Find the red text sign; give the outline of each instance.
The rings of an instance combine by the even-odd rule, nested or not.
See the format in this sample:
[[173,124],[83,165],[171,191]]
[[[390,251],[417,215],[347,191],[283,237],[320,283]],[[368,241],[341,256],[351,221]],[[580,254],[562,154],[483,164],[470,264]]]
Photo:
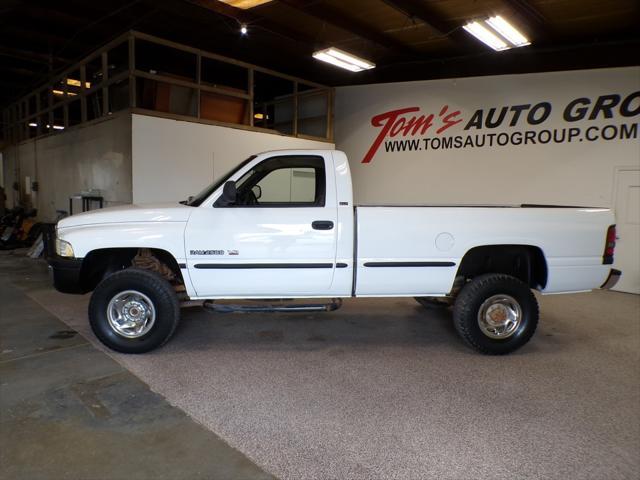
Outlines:
[[440,110],[437,120],[434,114],[415,116],[408,117],[407,114],[420,111],[420,107],[411,107],[389,111],[372,117],[371,124],[375,127],[382,128],[364,157],[361,163],[370,163],[378,150],[383,141],[387,138],[395,137],[399,135],[403,137],[420,135],[424,135],[433,125],[435,120],[441,126],[436,130],[436,134],[441,134],[449,128],[461,122],[463,119],[456,119],[461,112],[458,110],[448,113],[448,106],[446,105]]

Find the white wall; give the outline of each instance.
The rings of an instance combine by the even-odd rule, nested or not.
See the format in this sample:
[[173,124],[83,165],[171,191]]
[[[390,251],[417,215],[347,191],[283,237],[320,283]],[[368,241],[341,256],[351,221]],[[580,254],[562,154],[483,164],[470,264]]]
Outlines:
[[[56,210],[69,210],[69,196],[85,190],[95,189],[100,190],[105,200],[105,206],[131,203],[131,148],[130,115],[120,114],[97,123],[77,127],[71,130],[40,138],[26,141],[20,144],[7,147],[3,152],[4,173],[8,199],[7,206],[12,208],[17,200],[16,192],[11,188],[14,181],[19,181],[22,199],[34,207],[38,209],[38,219],[45,221],[52,221],[56,219]],[[25,181],[26,177],[39,183],[39,191],[29,193],[25,190]],[[76,214],[82,207],[77,201],[73,206]]]
[[[169,201],[174,202],[195,194],[248,156],[267,150],[287,148],[334,148],[333,144],[276,135],[140,115],[123,113],[97,123],[79,127],[53,135],[23,142],[18,145],[7,146],[3,151],[2,167],[8,207],[13,207],[18,197],[12,187],[13,181],[19,181],[22,199],[39,210],[39,220],[55,221],[57,210],[69,210],[68,197],[84,190],[97,189],[102,192],[107,206],[136,202],[141,203]],[[25,189],[25,177],[38,182],[40,191],[27,194]],[[78,211],[81,207],[77,201],[73,207]]]
[[334,149],[334,144],[244,130],[133,114],[132,122],[133,202],[138,203],[161,202],[168,201],[173,202],[186,199],[190,195],[194,195],[211,182],[221,176],[250,155],[268,150],[294,148],[311,149],[315,148]]
[[[573,100],[585,96],[593,104],[599,95],[618,94],[623,98],[640,90],[640,67],[499,76],[344,87],[336,90],[335,123],[336,147],[348,154],[354,179],[355,199],[361,203],[531,203],[612,206],[615,168],[621,166],[640,166],[640,143],[637,129],[633,139],[587,141],[585,131],[592,126],[600,128],[610,125],[638,128],[640,97],[636,97],[629,107],[638,113],[629,117],[622,116],[616,106],[610,119],[600,113],[597,119],[570,122],[563,119],[563,110]],[[382,128],[372,125],[372,118],[380,113],[416,106],[420,111],[404,114],[405,122],[413,116],[434,114],[433,126],[423,134],[403,136],[399,127],[388,140],[417,140],[421,151],[385,152],[384,141],[370,163],[361,162]],[[519,132],[516,137],[526,131],[557,130],[558,137],[572,127],[581,130],[572,142],[471,148],[432,149],[431,138],[459,136],[463,143],[468,136]],[[552,105],[549,117],[537,126],[527,124],[525,111],[515,126],[504,125],[513,118],[510,112],[504,124],[496,128],[464,129],[477,109],[483,109],[485,117],[490,108],[528,104],[533,105],[547,101]],[[438,135],[435,131],[443,126],[442,118],[455,111],[461,112],[450,120],[463,120]],[[439,115],[445,105],[449,107],[443,115]],[[429,148],[425,149],[425,139],[429,139]]]

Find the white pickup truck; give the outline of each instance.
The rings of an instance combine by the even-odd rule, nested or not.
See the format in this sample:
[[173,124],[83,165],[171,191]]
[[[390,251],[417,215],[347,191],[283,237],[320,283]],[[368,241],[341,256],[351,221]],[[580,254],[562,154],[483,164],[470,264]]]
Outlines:
[[[506,354],[524,345],[532,337],[538,323],[538,305],[532,289],[545,293],[564,293],[611,287],[621,273],[611,268],[615,244],[614,213],[604,208],[537,206],[354,206],[349,165],[344,152],[329,150],[288,150],[263,153],[249,158],[224,177],[182,204],[126,206],[102,209],[65,218],[58,223],[55,237],[56,253],[49,260],[57,290],[69,293],[93,292],[89,308],[89,321],[97,337],[107,346],[120,352],[141,353],[159,347],[171,337],[179,321],[181,300],[203,300],[208,307],[224,311],[307,311],[336,309],[343,297],[414,297],[422,304],[453,305],[453,321],[462,338],[472,347],[485,354]],[[272,299],[324,298],[309,304],[283,303],[273,305]],[[264,305],[229,304],[228,299],[263,299]]]

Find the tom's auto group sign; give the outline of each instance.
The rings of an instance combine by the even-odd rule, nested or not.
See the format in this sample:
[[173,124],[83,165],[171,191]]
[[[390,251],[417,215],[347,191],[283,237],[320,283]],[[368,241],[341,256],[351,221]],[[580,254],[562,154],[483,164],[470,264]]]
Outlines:
[[[371,163],[381,149],[388,153],[430,150],[479,148],[488,147],[540,145],[555,143],[588,142],[618,140],[638,140],[638,119],[640,115],[640,90],[629,93],[613,93],[591,97],[579,97],[558,105],[548,101],[481,108],[468,112],[445,105],[435,111],[424,111],[418,106],[406,106],[386,111],[373,116],[369,122],[376,131],[374,139],[361,161],[365,164]],[[546,128],[549,119],[554,119],[552,127]]]

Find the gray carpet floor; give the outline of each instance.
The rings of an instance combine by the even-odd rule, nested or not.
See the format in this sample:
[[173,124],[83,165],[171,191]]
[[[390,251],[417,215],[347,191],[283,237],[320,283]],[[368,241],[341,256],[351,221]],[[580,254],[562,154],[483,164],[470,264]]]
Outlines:
[[[541,479],[640,479],[640,296],[600,291],[593,294],[541,297],[541,324],[532,341],[520,351],[507,357],[483,357],[466,348],[455,334],[448,311],[427,311],[409,299],[347,300],[341,310],[330,314],[296,315],[220,315],[193,308],[183,310],[183,320],[173,339],[163,349],[140,356],[112,354],[114,358],[169,400],[268,471],[283,479]],[[46,287],[29,291],[30,296],[95,343],[86,320],[87,297],[63,296]]]

